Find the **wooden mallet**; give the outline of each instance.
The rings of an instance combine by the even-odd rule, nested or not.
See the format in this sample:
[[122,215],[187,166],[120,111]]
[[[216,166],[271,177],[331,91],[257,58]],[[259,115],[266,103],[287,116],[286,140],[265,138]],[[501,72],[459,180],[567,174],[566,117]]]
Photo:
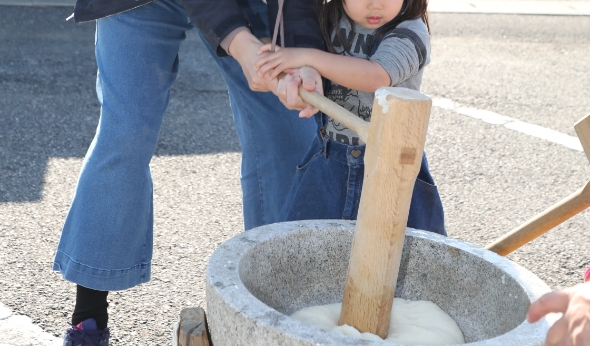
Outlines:
[[[323,96],[300,87],[299,94],[302,99],[357,133],[362,141],[366,143],[363,186],[343,302],[340,324],[348,324],[363,332],[371,332],[384,338],[387,334],[413,189],[421,164],[432,102],[430,98],[416,91],[403,88],[380,88],[376,94],[382,93],[374,102],[370,124]],[[197,308],[182,312],[176,327],[174,345],[206,345],[210,344],[204,312]],[[278,78],[285,77],[283,72]]]
[[[590,206],[590,180],[586,185],[564,199],[521,225],[498,239],[486,247],[486,249],[497,253],[502,256],[505,256],[560,224],[586,209]],[[588,160],[590,161],[590,114],[577,122],[574,127]]]
[[413,189],[421,164],[432,102],[430,98],[414,90],[388,87],[378,90],[373,106],[370,124],[319,94],[300,88],[299,93],[302,99],[357,133],[366,144],[364,181],[350,259],[339,324],[346,324],[354,327],[362,332],[370,332],[383,338],[387,335]]

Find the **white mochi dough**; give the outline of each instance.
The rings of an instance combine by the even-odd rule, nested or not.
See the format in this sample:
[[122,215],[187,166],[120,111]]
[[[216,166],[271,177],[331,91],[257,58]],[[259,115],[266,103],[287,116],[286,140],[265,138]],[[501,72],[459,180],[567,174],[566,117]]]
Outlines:
[[434,345],[455,344],[465,344],[463,334],[454,320],[434,303],[427,301],[413,301],[395,298],[393,305],[387,338],[383,340],[377,335],[369,333],[361,333],[349,325],[338,326],[338,322],[342,305],[341,303],[309,307],[299,310],[290,316],[304,323],[316,326],[324,330],[349,336],[376,341],[384,341],[388,343]]

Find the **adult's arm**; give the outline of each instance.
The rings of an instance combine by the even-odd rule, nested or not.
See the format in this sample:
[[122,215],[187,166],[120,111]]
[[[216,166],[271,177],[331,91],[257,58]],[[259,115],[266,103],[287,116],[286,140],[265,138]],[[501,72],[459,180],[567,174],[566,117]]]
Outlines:
[[244,75],[248,82],[249,88],[254,91],[266,92],[271,91],[276,92],[276,79],[272,80],[258,75],[258,74],[254,67],[256,62],[260,57],[257,53],[263,43],[248,30],[244,30],[237,33],[237,35],[233,38],[229,44],[227,52],[233,56],[237,60],[241,67]]
[[[238,0],[174,0],[180,5],[184,7],[190,19],[194,22],[218,56],[226,56],[228,52],[223,49],[220,44],[223,39],[240,27],[250,28],[250,23],[238,4]],[[285,0],[283,10],[285,36],[285,44],[289,47],[305,47],[323,49],[323,40],[316,17],[312,0]],[[273,30],[278,11],[278,0],[267,0],[268,12],[271,35]]]
[[[269,83],[259,78],[254,68],[254,63],[258,57],[256,53],[261,45],[253,39],[251,32],[239,32],[231,41],[227,52],[221,46],[221,42],[230,34],[235,33],[236,29],[243,27],[250,28],[250,24],[238,4],[238,0],[174,0],[186,9],[188,16],[197,26],[217,55],[222,57],[233,51],[233,55],[240,64],[251,88],[258,91],[273,91],[289,109],[303,109],[308,105],[297,97],[296,101],[286,99],[287,91],[291,95],[297,92],[297,83],[289,83],[282,94],[277,91],[277,82]],[[283,11],[285,38],[285,47],[302,47],[324,49],[323,39],[316,16],[312,0],[284,0]],[[269,21],[271,33],[274,29],[278,12],[278,0],[267,0]],[[306,85],[312,81],[305,74],[300,81],[307,81]],[[316,84],[317,79],[313,78],[312,84]],[[314,108],[308,107],[307,113]],[[321,84],[316,88],[321,91]]]
[[[317,48],[315,49],[325,50],[324,38],[321,32],[313,4],[313,0],[284,0],[283,17],[284,21],[285,41],[285,47]],[[314,107],[309,105],[299,97],[298,89],[301,84],[308,91],[316,91],[323,95],[322,78],[316,70],[310,67],[306,67],[280,80],[274,92],[279,98],[286,108],[300,110],[299,117],[309,117],[319,111]],[[278,11],[278,0],[268,0],[269,11],[269,21],[271,32],[274,28]]]
[[217,55],[223,57],[231,54],[239,63],[248,82],[250,89],[254,91],[269,91],[277,88],[273,84],[263,78],[258,77],[255,73],[253,66],[257,58],[256,51],[263,43],[252,34],[248,19],[240,7],[238,0],[174,0],[179,4],[184,7],[189,17],[193,21]]
[[238,4],[238,0],[174,0],[180,5],[185,8],[188,16],[195,24],[218,56],[222,57],[228,55],[226,51],[220,45],[221,41],[235,30],[241,27],[250,28],[250,23]]
[[[292,47],[313,48],[325,50],[324,40],[319,25],[312,0],[284,0],[283,12],[285,39],[285,47]],[[275,26],[279,7],[278,0],[268,0],[268,18],[270,30],[272,36]]]

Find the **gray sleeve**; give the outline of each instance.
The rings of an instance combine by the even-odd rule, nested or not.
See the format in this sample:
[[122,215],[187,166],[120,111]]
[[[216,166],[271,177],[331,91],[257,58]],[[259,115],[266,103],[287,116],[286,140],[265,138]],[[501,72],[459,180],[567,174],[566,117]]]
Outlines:
[[402,25],[408,22],[404,22],[391,32],[384,37],[378,47],[376,52],[371,56],[370,60],[375,61],[382,65],[388,73],[391,79],[391,86],[395,86],[419,74],[423,68],[430,62],[430,37],[427,31],[411,29]]

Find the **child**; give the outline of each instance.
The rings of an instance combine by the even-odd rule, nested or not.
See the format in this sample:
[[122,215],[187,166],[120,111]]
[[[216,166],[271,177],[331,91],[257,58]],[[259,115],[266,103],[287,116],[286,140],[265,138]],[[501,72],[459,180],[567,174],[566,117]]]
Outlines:
[[[330,80],[328,88],[327,97],[368,122],[370,119],[375,91],[382,86],[396,86],[419,90],[425,65],[430,61],[430,40],[427,16],[427,0],[324,0],[316,0],[318,18],[329,52],[305,48],[284,48],[264,56],[255,64],[259,74],[275,78],[283,71],[304,66],[313,67],[324,77]],[[364,173],[364,157],[365,145],[354,132],[323,114],[317,114],[319,131],[301,165],[281,214],[281,221],[309,219],[356,219],[358,210]],[[407,226],[445,235],[443,207],[438,192],[429,171],[425,154],[413,193]],[[259,54],[272,50],[268,43],[260,49]]]
[[580,284],[557,291],[547,293],[530,305],[527,317],[528,323],[535,323],[549,313],[562,313],[561,317],[553,325],[548,331],[546,337],[546,345],[565,345],[578,346],[590,344],[590,268],[588,268],[584,275],[584,283]]

